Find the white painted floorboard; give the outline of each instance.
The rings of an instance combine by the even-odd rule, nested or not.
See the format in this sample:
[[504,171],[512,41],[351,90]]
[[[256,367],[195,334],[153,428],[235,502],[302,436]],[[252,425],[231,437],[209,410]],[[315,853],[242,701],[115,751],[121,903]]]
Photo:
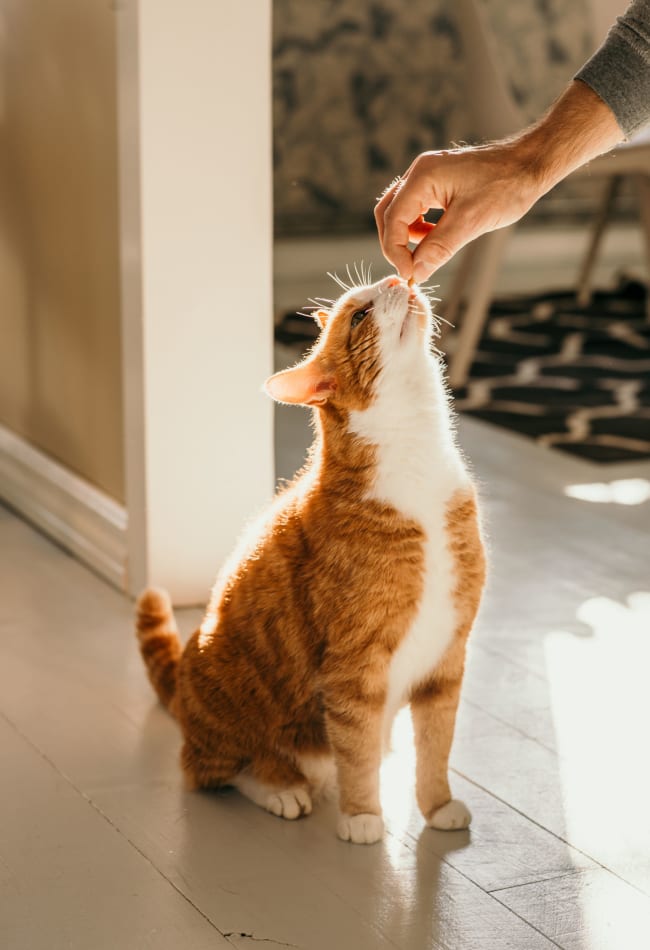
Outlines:
[[[650,503],[628,508],[582,502],[564,495],[566,485],[620,477],[650,478],[650,465],[627,470],[588,466],[480,424],[462,422],[461,439],[483,484],[491,551],[490,586],[473,641],[452,762],[454,792],[467,801],[475,817],[470,831],[445,834],[426,829],[414,803],[409,718],[400,717],[382,778],[388,833],[383,843],[366,849],[336,840],[333,803],[322,803],[307,820],[289,824],[262,812],[235,793],[195,794],[184,792],[177,760],[180,742],[176,724],[155,704],[132,635],[131,603],[8,511],[0,515],[0,738],[3,768],[0,784],[0,947],[21,950],[177,948],[291,946],[309,950],[437,950],[535,950],[551,946],[585,950],[633,950],[650,947],[650,770],[646,751],[650,704],[646,686],[650,657]],[[300,462],[308,434],[302,410],[287,410],[278,427],[285,473]],[[199,611],[183,611],[180,620],[186,635],[197,622]]]

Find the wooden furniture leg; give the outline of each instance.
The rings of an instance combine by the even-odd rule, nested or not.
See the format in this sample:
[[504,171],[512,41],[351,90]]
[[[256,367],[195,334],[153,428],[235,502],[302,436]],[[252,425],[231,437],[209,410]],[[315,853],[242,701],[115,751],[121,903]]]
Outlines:
[[464,313],[458,333],[457,344],[449,364],[449,381],[452,388],[459,388],[465,384],[472,361],[488,315],[494,285],[507,241],[514,227],[513,225],[484,235],[475,242],[477,266],[474,273],[471,296]]
[[577,300],[580,306],[587,306],[591,298],[591,280],[597,255],[607,223],[613,207],[622,180],[620,176],[612,176],[606,180],[588,248],[580,270],[577,288]]
[[[639,195],[639,209],[645,244],[647,276],[650,278],[650,175],[639,174],[634,176],[634,183]],[[650,291],[646,296],[646,320],[650,323]]]
[[442,316],[444,320],[441,329],[440,344],[443,345],[448,334],[455,328],[464,298],[466,299],[471,283],[472,271],[476,261],[478,248],[480,241],[475,240],[466,246],[459,255],[459,264],[449,292],[442,303]]

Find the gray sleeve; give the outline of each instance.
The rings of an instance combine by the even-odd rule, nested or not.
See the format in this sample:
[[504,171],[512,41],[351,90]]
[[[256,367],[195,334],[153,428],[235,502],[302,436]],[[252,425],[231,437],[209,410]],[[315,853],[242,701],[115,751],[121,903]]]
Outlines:
[[622,131],[628,138],[650,119],[650,0],[633,0],[624,15],[617,18],[604,43],[574,77],[588,84],[612,110]]

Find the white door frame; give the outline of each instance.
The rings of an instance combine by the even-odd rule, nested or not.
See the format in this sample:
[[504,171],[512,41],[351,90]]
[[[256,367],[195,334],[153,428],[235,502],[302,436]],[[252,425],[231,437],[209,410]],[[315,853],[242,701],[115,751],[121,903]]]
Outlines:
[[132,594],[149,583],[166,587],[177,604],[205,603],[214,575],[245,523],[271,496],[274,478],[272,406],[260,387],[272,370],[271,0],[224,4],[208,0],[126,0],[118,6],[118,46],[123,357],[129,588]]

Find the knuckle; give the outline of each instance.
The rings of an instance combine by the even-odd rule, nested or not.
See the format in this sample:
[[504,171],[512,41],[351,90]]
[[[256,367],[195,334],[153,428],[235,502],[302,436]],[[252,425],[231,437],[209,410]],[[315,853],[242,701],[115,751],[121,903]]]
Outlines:
[[441,262],[445,262],[453,256],[454,250],[450,244],[446,241],[437,239],[433,241],[425,248],[423,248],[420,259],[424,263],[431,266],[439,266]]
[[435,167],[439,162],[440,158],[444,156],[444,152],[438,151],[427,151],[420,154],[416,159],[413,170],[419,172],[426,174],[430,173],[431,169]]

